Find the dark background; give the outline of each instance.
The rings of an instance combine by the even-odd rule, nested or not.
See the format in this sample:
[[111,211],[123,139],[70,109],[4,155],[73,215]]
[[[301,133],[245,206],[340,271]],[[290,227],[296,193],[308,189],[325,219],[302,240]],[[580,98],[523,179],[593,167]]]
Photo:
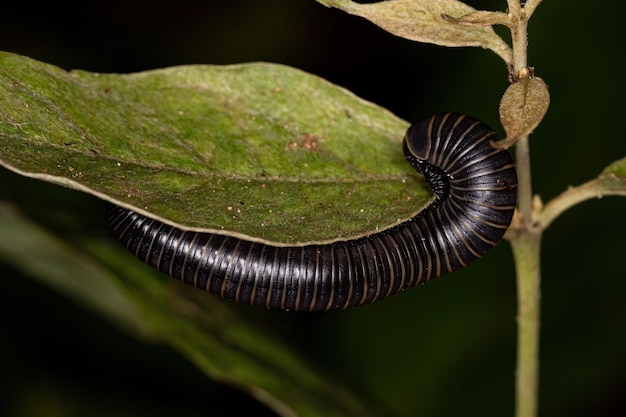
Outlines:
[[[362,19],[320,5],[313,0],[138,1],[47,2],[36,6],[25,2],[3,5],[0,50],[18,53],[68,69],[123,73],[184,64],[227,64],[256,61],[280,62],[317,74],[411,121],[438,111],[459,111],[481,118],[501,132],[496,105],[507,84],[505,66],[495,54],[475,48],[445,48],[398,39]],[[489,416],[512,415],[514,404],[515,329],[515,287],[510,249],[504,242],[480,262],[439,281],[371,306],[329,315],[289,315],[258,311],[309,358],[400,415],[450,416],[459,414]],[[256,406],[258,416],[273,414],[235,390],[213,383],[171,350],[136,339],[1,263],[2,286],[0,357],[0,413],[13,416],[100,415],[234,415]],[[625,271],[626,199],[608,198],[584,203],[564,214],[546,233],[543,244],[543,274],[540,414],[555,416],[610,416],[626,413],[626,334]],[[544,1],[531,21],[529,62],[549,85],[552,101],[548,114],[531,139],[534,190],[547,201],[566,188],[594,178],[608,163],[626,155],[626,139],[620,124],[624,121],[623,33],[619,29],[626,6],[617,0],[600,3]],[[26,211],[66,236],[103,232],[100,201],[88,196],[0,171],[0,198],[13,200]],[[475,8],[504,10],[505,1],[471,1]]]

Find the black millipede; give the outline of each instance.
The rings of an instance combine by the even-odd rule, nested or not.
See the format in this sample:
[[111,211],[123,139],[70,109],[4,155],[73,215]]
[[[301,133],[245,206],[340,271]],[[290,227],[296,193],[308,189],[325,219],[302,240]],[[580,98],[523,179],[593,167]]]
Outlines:
[[428,206],[410,219],[380,232],[357,238],[323,244],[311,244],[299,246],[275,246],[219,234],[185,231],[110,203],[106,204],[107,220],[114,234],[129,251],[159,271],[230,300],[286,310],[318,311],[347,308],[375,302],[405,289],[454,271],[481,257],[501,239],[512,219],[517,199],[517,179],[513,161],[508,152],[496,149],[491,145],[497,134],[480,121],[465,115],[445,113],[433,115],[410,126],[405,136],[403,148],[407,161],[423,175],[433,190],[434,198]]

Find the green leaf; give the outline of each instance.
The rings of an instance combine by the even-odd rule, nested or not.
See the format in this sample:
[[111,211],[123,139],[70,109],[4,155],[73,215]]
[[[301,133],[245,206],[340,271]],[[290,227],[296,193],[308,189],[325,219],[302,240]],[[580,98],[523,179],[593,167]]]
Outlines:
[[[453,0],[390,0],[369,4],[361,4],[348,0],[316,0],[325,6],[338,8],[348,13],[365,18],[389,32],[400,37],[415,41],[451,47],[474,46],[490,49],[497,54],[509,65],[512,61],[512,50],[501,37],[497,35],[491,27],[483,27],[487,23],[504,23],[503,14],[495,12],[483,12],[479,15],[475,9],[461,1]],[[467,15],[471,15],[465,20],[474,21],[478,15],[481,20],[481,25],[471,25],[459,24],[465,21],[456,19]],[[489,13],[489,20],[484,14]]]
[[369,401],[361,401],[318,368],[314,368],[292,351],[269,335],[246,323],[229,304],[176,281],[167,280],[130,256],[122,248],[93,240],[85,240],[83,247],[87,254],[73,248],[21,215],[6,203],[0,203],[0,258],[96,312],[106,316],[132,334],[170,346],[182,354],[210,377],[244,391],[264,403],[282,416],[365,416],[378,415],[368,407]]
[[400,144],[408,124],[387,111],[317,77],[285,66],[261,63],[227,66],[184,66],[127,75],[101,74],[78,71],[70,72],[17,55],[0,52],[0,164],[23,175],[78,189],[182,227],[280,242],[322,241],[364,234],[391,225],[414,214],[427,202],[430,193],[405,161]]

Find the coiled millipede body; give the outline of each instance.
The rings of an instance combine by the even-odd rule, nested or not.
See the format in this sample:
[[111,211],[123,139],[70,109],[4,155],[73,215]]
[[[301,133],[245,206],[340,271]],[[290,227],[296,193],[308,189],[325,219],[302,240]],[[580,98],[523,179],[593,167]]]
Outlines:
[[477,120],[461,114],[438,114],[413,124],[407,131],[404,142],[404,152],[409,163],[425,176],[436,195],[430,205],[409,220],[377,233],[344,241],[300,246],[275,246],[218,234],[184,231],[107,202],[107,220],[116,236],[128,250],[150,265],[173,277],[228,299],[274,308],[312,311],[342,309],[375,302],[405,289],[454,271],[481,257],[501,239],[512,219],[516,203],[517,179],[512,159],[506,151],[494,149],[490,143],[497,138],[495,132]]

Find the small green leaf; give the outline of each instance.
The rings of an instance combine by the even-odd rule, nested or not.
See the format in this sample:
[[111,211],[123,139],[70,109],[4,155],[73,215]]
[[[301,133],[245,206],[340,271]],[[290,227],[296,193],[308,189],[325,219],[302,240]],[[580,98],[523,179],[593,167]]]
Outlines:
[[[509,65],[512,61],[512,51],[505,41],[495,33],[491,27],[484,27],[487,21],[485,13],[490,12],[482,12],[478,15],[476,10],[463,2],[455,0],[391,0],[368,4],[361,4],[346,0],[316,0],[329,7],[335,7],[347,12],[367,19],[394,35],[414,41],[452,47],[477,46],[491,50],[497,54]],[[456,18],[461,18],[469,14],[468,20],[476,20],[472,17],[480,16],[481,25],[468,25],[455,23]],[[498,23],[504,22],[502,13],[492,12],[489,22]]]
[[108,75],[78,71],[70,72],[17,55],[0,52],[0,164],[20,174],[88,192],[184,228],[232,234],[278,242],[322,241],[364,234],[391,225],[414,214],[427,202],[430,193],[403,157],[401,142],[408,124],[387,111],[317,77],[285,66],[261,63],[229,66],[186,66],[126,75]]
[[626,179],[626,157],[613,162],[607,166],[602,172],[601,176],[608,175],[614,175],[614,176],[622,179]]
[[164,280],[162,276],[134,259],[121,248],[96,239],[84,241],[80,252],[21,215],[12,207],[0,201],[0,258],[22,270],[35,279],[54,288],[88,308],[109,318],[131,334],[169,345],[184,356],[210,377],[246,392],[271,408],[280,416],[368,416],[377,415],[366,402],[360,400],[318,368],[312,367],[291,350],[267,334],[246,323],[229,304],[176,281]]
[[529,134],[537,127],[545,115],[549,107],[550,99],[548,88],[544,81],[540,77],[531,76],[533,77],[524,78],[510,85],[505,92],[501,100],[499,110],[500,119],[507,135],[506,142],[511,142],[522,136]]
[[626,157],[615,161],[606,167],[601,173],[595,181],[597,182],[597,197],[600,198],[606,196],[626,196]]

